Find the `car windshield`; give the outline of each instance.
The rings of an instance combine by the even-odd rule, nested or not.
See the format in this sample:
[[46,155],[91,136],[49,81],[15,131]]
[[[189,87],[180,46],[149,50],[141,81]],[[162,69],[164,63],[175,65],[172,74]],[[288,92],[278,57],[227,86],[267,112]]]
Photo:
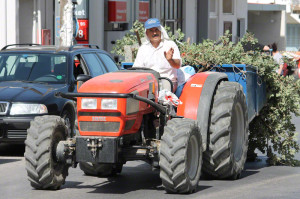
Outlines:
[[18,81],[33,82],[56,83],[60,84],[66,82],[67,70],[66,56],[57,54],[20,54],[14,53],[16,54],[8,54],[0,54],[0,81]]

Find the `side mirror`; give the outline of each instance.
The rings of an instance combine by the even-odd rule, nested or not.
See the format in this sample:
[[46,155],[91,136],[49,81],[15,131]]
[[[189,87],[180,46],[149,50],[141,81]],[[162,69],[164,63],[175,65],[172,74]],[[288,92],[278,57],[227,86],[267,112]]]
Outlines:
[[78,75],[75,81],[77,84],[77,91],[78,91],[82,84],[92,78],[92,77],[88,75],[87,75],[82,74]]
[[82,82],[88,81],[88,80],[92,78],[92,77],[88,75],[81,74],[77,76],[76,81],[77,82],[81,81]]

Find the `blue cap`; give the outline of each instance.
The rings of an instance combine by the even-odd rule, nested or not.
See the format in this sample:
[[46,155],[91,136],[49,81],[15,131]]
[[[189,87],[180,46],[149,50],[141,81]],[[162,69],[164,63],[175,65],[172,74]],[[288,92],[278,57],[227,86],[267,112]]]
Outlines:
[[155,18],[152,18],[148,19],[145,23],[145,29],[149,29],[155,27],[159,27],[161,25],[159,19]]

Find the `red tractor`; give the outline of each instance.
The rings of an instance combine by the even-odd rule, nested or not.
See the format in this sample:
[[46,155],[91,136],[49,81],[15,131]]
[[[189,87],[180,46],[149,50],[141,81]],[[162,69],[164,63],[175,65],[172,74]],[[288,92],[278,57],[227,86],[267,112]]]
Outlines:
[[74,137],[67,137],[67,129],[62,118],[54,116],[48,116],[36,117],[28,130],[25,154],[26,168],[31,186],[37,189],[58,189],[64,184],[70,166],[75,167],[79,163],[81,169],[88,175],[107,176],[120,173],[123,165],[128,161],[143,160],[160,170],[160,177],[167,193],[191,193],[196,190],[201,173],[208,177],[220,179],[238,179],[245,164],[248,145],[248,117],[246,99],[242,86],[236,82],[229,82],[226,73],[206,72],[198,73],[191,77],[185,85],[180,98],[182,102],[176,109],[170,105],[164,105],[157,99],[162,79],[156,71],[143,69],[134,69],[115,72],[96,77],[85,82],[79,89],[78,93],[57,93],[57,96],[77,100],[77,113],[79,134]]

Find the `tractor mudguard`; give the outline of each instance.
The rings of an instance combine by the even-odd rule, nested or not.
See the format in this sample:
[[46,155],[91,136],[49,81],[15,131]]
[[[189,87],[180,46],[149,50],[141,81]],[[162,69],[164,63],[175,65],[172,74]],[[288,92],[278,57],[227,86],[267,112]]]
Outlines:
[[188,80],[183,89],[180,99],[182,102],[182,104],[178,106],[177,113],[178,116],[183,116],[184,118],[188,118],[196,120],[199,122],[203,143],[203,149],[205,152],[207,145],[207,138],[209,117],[211,106],[212,98],[214,94],[216,87],[220,81],[224,80],[226,81],[229,79],[225,73],[211,72],[201,72],[203,73],[198,73],[193,76]]

